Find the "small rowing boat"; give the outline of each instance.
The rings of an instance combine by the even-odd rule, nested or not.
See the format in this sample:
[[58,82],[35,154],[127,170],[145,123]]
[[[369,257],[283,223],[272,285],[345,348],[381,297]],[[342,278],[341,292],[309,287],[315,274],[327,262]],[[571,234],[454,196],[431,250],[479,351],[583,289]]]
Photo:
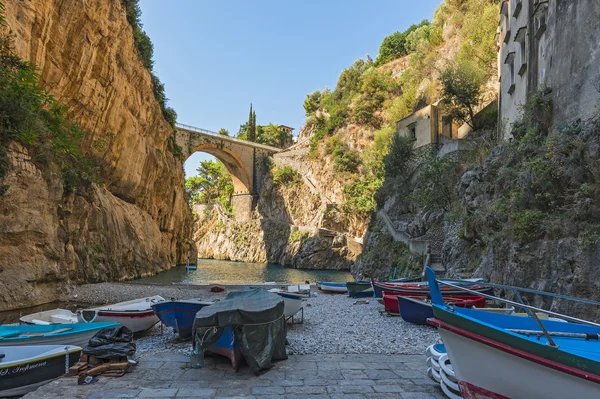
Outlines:
[[59,377],[67,373],[69,368],[79,360],[82,348],[77,346],[63,345],[43,345],[39,346],[30,346],[8,347],[0,346],[0,397],[9,397],[20,396],[32,391],[51,380]]
[[372,297],[374,293],[371,282],[365,281],[358,281],[354,282],[347,282],[346,285],[348,293],[352,298],[363,297]]
[[77,323],[77,315],[69,310],[57,308],[58,309],[54,309],[35,313],[28,315],[22,316],[19,320],[21,324],[39,325],[60,324],[72,324]]
[[[527,317],[493,313],[445,305],[441,294],[440,283],[431,269],[427,268],[434,315],[429,323],[437,327],[446,349],[462,394],[466,398],[494,399],[503,398],[600,398],[600,324],[496,297],[493,300],[510,305],[527,309],[531,316]],[[534,312],[541,312],[575,322],[568,323],[539,319]],[[599,306],[598,302],[568,297],[536,291],[540,295],[551,296]],[[503,286],[514,291],[531,292],[520,288]]]
[[306,295],[287,292],[284,292],[278,289],[272,289],[268,291],[274,293],[275,293],[282,297],[284,301],[284,316],[286,319],[294,315],[299,312],[302,307],[302,299],[306,297]]
[[[408,283],[388,283],[375,281],[373,280],[372,282],[376,297],[383,297],[383,291],[391,292],[395,292],[399,294],[411,296],[420,296],[427,297],[429,291],[428,282]],[[469,279],[465,280],[461,280],[455,283],[457,285],[469,288],[470,290],[489,294],[493,294],[493,289],[494,288],[478,284],[480,279],[474,279],[478,281],[473,281],[473,279]],[[445,295],[471,295],[468,293],[462,292],[458,289],[450,287],[442,287],[442,293]]]
[[154,297],[141,298],[114,304],[108,305],[82,310],[77,310],[77,315],[78,321],[82,323],[105,322],[117,322],[124,326],[129,328],[133,333],[144,331],[156,324],[159,320],[153,310],[152,305],[165,300],[160,296],[152,296]]
[[318,285],[322,291],[322,292],[329,293],[347,293],[348,290],[345,283],[322,282],[321,282],[317,282]]
[[154,312],[163,324],[173,328],[181,338],[186,339],[190,338],[192,334],[193,323],[197,312],[205,307],[213,304],[213,302],[203,301],[197,297],[193,299],[183,300],[160,301],[152,304],[151,306]]
[[[427,319],[433,317],[433,308],[431,303],[421,298],[407,297],[399,295],[397,297],[397,303],[399,308],[399,312],[403,320],[414,324],[423,325],[427,325]],[[459,297],[448,297],[444,296],[443,299],[446,304],[461,307],[484,307],[486,302],[485,297],[478,297],[474,296],[470,297],[465,296]]]
[[34,325],[6,325],[0,326],[0,345],[4,346],[39,345],[74,345],[83,347],[87,346],[89,339],[93,337],[95,333],[104,328],[117,326],[117,323],[108,322],[88,324],[86,323],[68,324]]

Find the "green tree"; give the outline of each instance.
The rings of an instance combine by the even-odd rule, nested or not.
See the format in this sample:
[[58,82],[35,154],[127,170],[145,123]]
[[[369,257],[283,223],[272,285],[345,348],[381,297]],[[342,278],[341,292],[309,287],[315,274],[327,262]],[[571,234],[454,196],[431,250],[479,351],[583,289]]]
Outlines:
[[252,108],[252,103],[250,107],[249,117],[247,125],[247,140],[255,142],[256,140],[256,115]]
[[284,132],[278,125],[271,123],[268,125],[260,128],[260,134],[257,134],[257,141],[258,143],[276,147],[283,147],[289,135]]
[[375,65],[378,66],[382,65],[397,58],[403,57],[414,50],[407,46],[407,37],[414,31],[421,27],[430,25],[429,21],[424,20],[418,25],[411,25],[405,32],[396,32],[386,37],[380,46],[379,53],[375,61]]
[[305,110],[305,114],[306,116],[310,116],[314,114],[319,108],[320,106],[321,97],[321,93],[318,89],[312,93],[307,95],[305,100],[303,106]]
[[218,132],[219,135],[225,136],[229,136],[230,134],[228,130],[224,128],[221,128]]
[[215,202],[219,202],[230,212],[232,208],[231,201],[233,193],[233,185],[231,177],[225,166],[221,161],[204,160],[197,169],[198,175],[187,178],[185,183],[189,198],[191,203],[201,203],[210,204]]
[[461,63],[449,67],[442,71],[440,78],[442,87],[441,102],[447,115],[454,119],[462,121],[474,128],[474,116],[476,107],[480,105],[481,101],[481,90],[482,80],[477,70],[466,63]]

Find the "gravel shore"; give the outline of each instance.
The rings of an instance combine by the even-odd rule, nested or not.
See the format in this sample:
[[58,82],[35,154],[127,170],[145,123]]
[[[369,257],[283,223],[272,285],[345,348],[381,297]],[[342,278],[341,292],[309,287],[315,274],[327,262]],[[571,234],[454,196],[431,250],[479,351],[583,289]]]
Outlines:
[[[287,336],[289,343],[288,354],[422,354],[427,346],[440,341],[436,330],[427,326],[418,326],[405,322],[399,317],[388,317],[382,312],[383,308],[374,298],[355,300],[343,295],[324,294],[316,290],[314,296],[304,300],[304,324],[288,324]],[[180,299],[192,297],[199,297],[205,300],[223,299],[229,292],[242,288],[229,286],[224,293],[211,293],[208,286],[162,285],[146,285],[127,283],[101,283],[84,285],[75,288],[71,294],[71,299],[81,303],[101,304],[118,302],[146,296],[160,295],[168,299]],[[177,353],[189,355],[191,351],[190,342],[181,341],[171,328],[165,327],[161,330],[161,325],[157,325],[137,338],[138,354]]]

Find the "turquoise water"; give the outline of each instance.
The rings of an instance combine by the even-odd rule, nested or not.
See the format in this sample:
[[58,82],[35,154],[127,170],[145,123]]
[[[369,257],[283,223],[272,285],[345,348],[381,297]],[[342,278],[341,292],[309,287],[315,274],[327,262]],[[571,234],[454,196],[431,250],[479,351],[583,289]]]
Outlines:
[[[190,284],[206,284],[210,283],[231,284],[270,282],[274,281],[279,282],[298,283],[322,281],[340,282],[353,281],[351,273],[342,271],[314,270],[286,268],[280,265],[261,263],[246,263],[215,260],[197,259],[197,270],[189,272]],[[186,266],[179,266],[151,277],[135,280],[134,283],[178,283],[186,281]]]

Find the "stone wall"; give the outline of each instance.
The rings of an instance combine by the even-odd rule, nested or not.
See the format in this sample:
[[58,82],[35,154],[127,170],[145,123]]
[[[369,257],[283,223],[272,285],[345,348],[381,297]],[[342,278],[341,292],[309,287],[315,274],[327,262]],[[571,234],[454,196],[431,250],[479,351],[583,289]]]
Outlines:
[[[501,76],[500,108],[500,120],[503,125],[504,138],[510,138],[511,125],[519,118],[521,112],[520,107],[536,92],[544,87],[551,90],[550,96],[553,102],[553,124],[559,122],[571,122],[578,119],[587,120],[594,117],[600,94],[594,83],[600,73],[600,3],[595,0],[553,0],[534,6],[534,0],[523,0],[518,18],[513,17],[515,0],[503,4],[508,14],[508,23],[500,35],[499,72]],[[514,92],[508,93],[511,85],[510,53],[514,53]],[[520,28],[526,28],[525,53],[516,35]],[[506,44],[503,39],[506,35],[506,29],[510,29]]]

